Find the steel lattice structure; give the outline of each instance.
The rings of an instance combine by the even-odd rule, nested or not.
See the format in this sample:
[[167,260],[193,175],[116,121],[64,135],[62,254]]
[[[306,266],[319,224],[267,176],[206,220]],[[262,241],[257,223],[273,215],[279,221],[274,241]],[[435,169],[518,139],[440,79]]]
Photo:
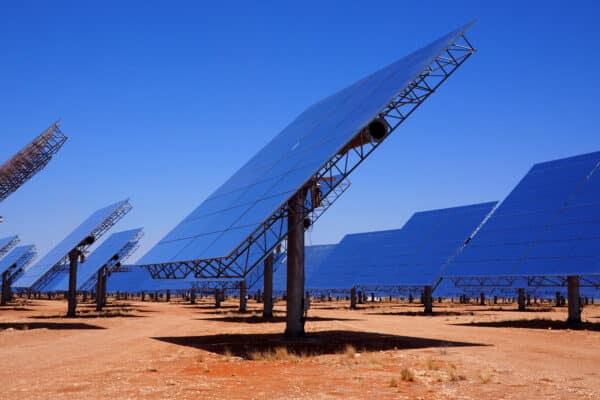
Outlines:
[[[93,236],[97,240],[102,236],[110,229],[133,208],[129,201],[125,201],[121,206],[116,209],[113,213],[91,232],[89,236]],[[69,270],[69,256],[67,252],[59,262],[32,285],[29,290],[33,292],[38,292],[43,291],[49,283],[53,281],[57,274],[64,272]],[[83,253],[92,245],[81,245],[78,247]]]
[[15,237],[12,237],[8,243],[7,243],[2,247],[0,247],[0,258],[4,257],[10,250],[20,242],[20,238],[17,236],[13,236]]
[[[361,140],[362,131],[352,138],[342,150],[330,157],[299,191],[308,190],[314,182],[333,182],[332,186],[326,186],[322,194],[322,203],[316,207],[307,200],[304,205],[304,213],[310,220],[310,226],[340,197],[349,186],[348,176],[449,77],[476,51],[463,33],[427,66],[391,100],[375,118],[385,121],[388,131],[382,141]],[[236,248],[226,257],[193,261],[152,264],[145,265],[149,270],[153,278],[184,278],[192,272],[198,279],[215,278],[234,278],[243,279],[279,246],[284,245],[287,237],[287,222],[288,212],[286,202],[262,223]]]
[[47,165],[48,163],[64,144],[67,138],[59,128],[59,121],[57,121],[0,167],[0,202],[4,200],[28,180]]
[[[140,231],[114,256],[104,265],[100,268],[105,276],[110,276],[110,274],[117,271],[121,272],[122,264],[124,262],[139,248],[139,241],[143,236],[145,232]],[[80,290],[85,291],[93,290],[98,280],[98,274],[94,274],[86,281],[79,286]]]

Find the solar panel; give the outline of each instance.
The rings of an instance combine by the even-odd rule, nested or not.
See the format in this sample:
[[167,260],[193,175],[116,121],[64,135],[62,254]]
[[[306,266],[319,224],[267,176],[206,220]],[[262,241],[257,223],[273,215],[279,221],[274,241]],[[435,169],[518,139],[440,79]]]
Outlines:
[[[339,194],[335,190],[352,170],[459,66],[475,51],[462,35],[472,24],[468,24],[444,36],[425,47],[311,106],[282,131],[147,253],[138,262],[150,267],[155,276],[170,277],[176,274],[186,275],[192,267],[198,277],[221,276],[227,272],[242,277],[268,254],[284,239],[287,232],[285,213],[286,202],[305,185],[320,184],[322,197],[330,204]],[[310,213],[318,214],[319,202],[305,205]],[[342,176],[342,180],[329,186],[323,184],[334,175]],[[366,126],[373,135],[367,136]]]
[[[138,228],[111,234],[94,252],[87,257],[84,263],[80,264],[77,273],[78,290],[89,290],[94,287],[97,277],[98,270],[104,266],[113,267],[118,263],[131,254],[132,245],[136,245],[142,234],[142,228]],[[47,291],[64,291],[68,290],[69,284],[69,272],[67,267],[64,272],[60,273],[46,288]]]
[[25,245],[16,247],[8,254],[0,260],[0,275],[11,268],[12,268],[16,271],[25,269],[33,259],[36,255],[35,246],[33,245]]
[[352,234],[346,235],[325,260],[318,272],[307,286],[313,289],[349,289],[356,286],[367,287],[375,291],[382,287],[399,286],[417,286],[421,288],[426,285],[434,285],[444,264],[455,255],[495,206],[496,202],[477,204],[415,213],[401,229]]
[[19,242],[19,238],[15,234],[15,236],[0,238],[0,259],[5,255]]
[[[305,272],[306,286],[311,288],[312,282],[318,279],[319,269],[323,262],[337,245],[313,245],[305,247]],[[273,289],[274,293],[279,293],[287,291],[287,259],[284,254],[283,257],[280,257],[273,267]]]
[[47,254],[32,266],[15,282],[14,286],[18,288],[29,289],[40,291],[44,289],[52,281],[54,276],[61,271],[61,266],[67,264],[68,253],[79,244],[88,236],[92,236],[97,240],[105,233],[132,208],[128,200],[124,200],[101,209],[97,210]]
[[[207,280],[198,281],[192,274],[184,279],[153,279],[147,269],[143,267],[135,265],[126,265],[118,271],[112,272],[107,282],[107,292],[128,292],[128,293],[145,291],[146,292],[157,292],[169,290],[175,291],[178,290],[190,290],[209,283]],[[235,283],[239,284],[239,281]]]
[[22,184],[46,166],[56,152],[60,149],[68,138],[59,130],[59,122],[56,122],[42,133],[5,163],[0,166],[0,202],[7,198],[10,194],[17,190]]
[[534,165],[496,210],[467,247],[453,261],[444,272],[444,276],[452,278],[460,277],[539,276],[592,275],[600,273],[600,152],[596,152]]

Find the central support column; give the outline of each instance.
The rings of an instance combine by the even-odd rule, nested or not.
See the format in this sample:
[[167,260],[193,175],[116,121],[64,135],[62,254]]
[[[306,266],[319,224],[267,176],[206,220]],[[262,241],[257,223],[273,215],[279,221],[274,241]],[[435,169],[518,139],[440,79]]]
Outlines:
[[289,339],[294,339],[301,338],[305,335],[303,314],[304,290],[304,209],[303,205],[305,190],[300,190],[289,200],[288,204],[287,271],[287,294],[286,303],[287,311],[285,336]]
[[68,302],[67,317],[75,317],[76,313],[77,299],[76,300],[77,292],[77,275],[78,259],[81,252],[77,249],[73,249],[68,253],[70,263],[69,274]]
[[263,276],[264,280],[263,285],[263,318],[273,318],[273,269],[274,257],[272,252],[264,259],[264,271]]
[[11,269],[9,267],[9,269],[3,272],[2,275],[2,288],[0,305],[5,306],[12,296],[11,289],[11,284],[10,280],[8,276],[9,272]]
[[246,281],[244,280],[240,282],[240,295],[239,312],[244,314],[247,310],[246,288]]
[[350,308],[352,309],[356,309],[357,307],[357,297],[356,288],[354,287],[353,286],[350,290]]
[[221,295],[220,290],[219,288],[215,288],[215,292],[214,297],[215,295],[215,308],[220,308],[221,302]]
[[579,283],[579,276],[567,276],[568,292],[568,322],[571,323],[579,324],[582,322],[581,315],[580,292]]
[[424,288],[423,295],[424,313],[427,314],[432,314],[433,312],[433,307],[432,286],[427,284]]
[[518,288],[518,311],[524,311],[526,310],[525,299],[525,289],[523,288]]
[[96,294],[96,311],[101,311],[103,307],[105,302],[104,291],[104,268],[100,268],[98,271],[97,275]]

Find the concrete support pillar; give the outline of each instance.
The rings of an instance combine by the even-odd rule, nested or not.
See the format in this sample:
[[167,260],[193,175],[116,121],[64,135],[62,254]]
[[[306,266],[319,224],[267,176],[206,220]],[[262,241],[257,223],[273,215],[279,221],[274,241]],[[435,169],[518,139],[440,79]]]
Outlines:
[[167,289],[166,292],[166,302],[170,302],[171,298],[171,293],[169,289]]
[[561,293],[557,291],[556,294],[556,307],[560,307],[561,305]]
[[498,302],[498,298],[499,297],[495,296],[493,298],[493,303],[495,306]]
[[77,293],[77,275],[78,259],[80,255],[80,250],[74,249],[68,253],[70,266],[69,271],[68,305],[67,317],[76,317]]
[[240,290],[239,308],[239,312],[244,314],[247,310],[247,303],[246,294],[247,296],[246,289],[246,281],[244,280],[240,282],[239,292]]
[[215,288],[215,308],[220,308],[221,304],[221,295],[220,290],[219,288]]
[[100,268],[97,273],[96,292],[96,311],[101,311],[104,305],[104,301],[105,301],[103,294],[103,285],[104,277],[103,268]]
[[273,318],[273,269],[274,257],[272,253],[266,257],[264,261],[263,286],[264,297],[263,302],[263,318]]
[[524,311],[526,310],[525,303],[525,289],[523,288],[519,288],[518,291],[518,311]]
[[303,205],[305,197],[305,190],[301,189],[288,201],[288,213],[287,280],[287,297],[286,302],[287,312],[285,336],[289,339],[295,339],[304,337],[304,317],[303,319],[304,303],[304,209]]
[[579,282],[579,276],[567,276],[568,292],[568,322],[571,323],[579,324],[582,322],[581,317],[580,291]]
[[427,314],[432,314],[433,312],[433,303],[432,290],[432,286],[427,284],[424,288],[423,295],[424,313]]
[[485,304],[485,294],[486,293],[482,292],[480,294],[480,305],[484,306]]
[[352,309],[356,309],[357,307],[357,297],[356,288],[354,287],[353,286],[350,290],[350,308]]
[[196,292],[194,288],[192,288],[190,292],[190,304],[196,304]]
[[9,272],[8,270],[7,270],[2,273],[2,288],[0,304],[3,306],[5,306],[12,296],[11,289],[11,284],[10,280],[8,276]]

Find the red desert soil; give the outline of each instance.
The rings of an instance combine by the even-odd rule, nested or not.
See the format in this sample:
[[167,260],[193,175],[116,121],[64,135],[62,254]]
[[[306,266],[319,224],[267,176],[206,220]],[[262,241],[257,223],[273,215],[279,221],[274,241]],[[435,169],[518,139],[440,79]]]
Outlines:
[[230,398],[259,399],[326,398],[428,399],[600,399],[600,306],[585,307],[583,317],[587,322],[582,330],[571,330],[559,321],[566,319],[566,308],[537,307],[537,311],[521,313],[514,311],[515,306],[463,306],[448,304],[437,305],[435,316],[412,315],[421,310],[420,306],[397,303],[368,304],[355,311],[348,310],[346,302],[314,302],[307,323],[308,338],[299,344],[283,341],[283,302],[277,304],[277,317],[267,323],[260,318],[260,305],[250,300],[248,314],[238,314],[235,300],[226,301],[221,309],[215,309],[208,299],[194,306],[180,302],[113,301],[100,318],[94,311],[92,304],[80,304],[80,318],[71,319],[61,318],[67,306],[64,301],[31,300],[0,308],[0,399],[106,399],[213,399]]

